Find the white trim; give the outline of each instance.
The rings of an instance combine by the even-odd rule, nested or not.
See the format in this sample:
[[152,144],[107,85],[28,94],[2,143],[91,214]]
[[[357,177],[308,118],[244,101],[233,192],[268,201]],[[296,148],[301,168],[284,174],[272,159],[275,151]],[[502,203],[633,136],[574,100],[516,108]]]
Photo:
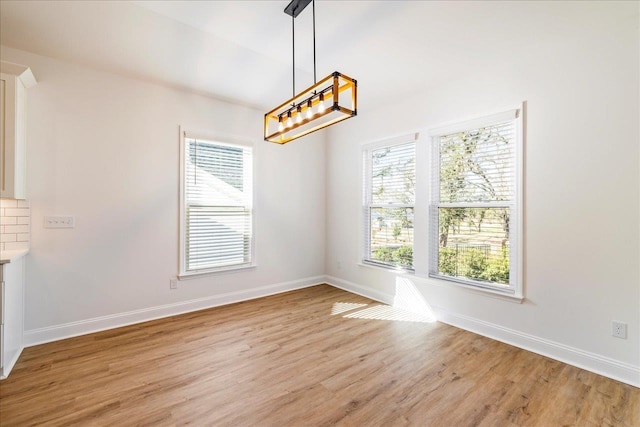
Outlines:
[[[370,213],[372,208],[405,208],[414,210],[414,222],[415,220],[415,199],[413,204],[373,204],[371,200],[372,168],[371,152],[378,149],[387,148],[410,144],[414,144],[414,168],[417,172],[417,155],[416,157],[417,143],[420,136],[420,132],[414,132],[384,139],[373,142],[361,143],[362,168],[359,172],[362,180],[361,195],[362,207],[360,223],[359,252],[360,266],[370,262],[379,268],[385,268],[384,265],[378,265],[372,260],[366,259],[370,254],[370,234],[371,226]],[[412,251],[415,244],[415,237],[412,243]],[[402,269],[405,271],[413,271],[413,269]],[[393,270],[393,265],[389,267]]]
[[244,147],[255,148],[254,140],[232,134],[202,129],[197,129],[180,127],[181,135],[182,138],[199,139],[205,140],[220,145],[232,147],[236,147],[239,145]]
[[258,266],[254,263],[250,263],[237,266],[231,266],[214,269],[198,270],[188,272],[181,274],[177,276],[179,280],[188,280],[197,278],[201,276],[214,275],[226,274],[231,273],[240,273],[240,272],[253,270]]
[[[429,238],[429,202],[431,199],[431,182],[430,178],[431,170],[431,161],[430,138],[426,137],[421,140],[416,141],[415,180],[415,201],[413,225],[414,229],[413,254],[413,266],[415,274],[428,274],[429,268],[429,249],[430,245]],[[422,135],[426,135],[425,131]]]
[[[162,318],[209,308],[253,299],[327,283],[331,286],[387,304],[394,304],[394,295],[332,276],[313,277],[240,291],[128,312],[43,328],[25,331],[24,338],[24,346],[28,347],[54,341]],[[636,387],[640,387],[640,367],[555,342],[467,316],[458,314],[439,307],[433,307],[438,321],[563,362]]]
[[446,135],[460,132],[485,126],[506,121],[516,120],[521,115],[522,106],[521,105],[516,108],[489,115],[484,115],[465,120],[451,122],[435,127],[430,127],[428,130],[428,136],[431,137]]
[[454,277],[450,277],[430,274],[424,275],[415,274],[405,276],[411,279],[423,280],[426,284],[447,288],[451,288],[452,285],[479,295],[503,300],[520,304],[524,301],[525,297],[515,295],[511,288],[499,289],[501,288],[486,286],[488,287],[483,287],[481,283],[477,285],[475,284],[471,285],[468,283],[472,283],[475,281],[465,280],[458,280]]
[[313,286],[324,283],[324,276],[320,275],[296,280],[258,287],[246,290],[221,294],[126,312],[104,316],[42,328],[27,330],[24,334],[24,346],[28,347],[54,341],[116,328],[205,309],[254,299]]
[[19,358],[24,348],[24,346],[20,346],[13,354],[9,360],[9,361],[5,363],[0,374],[0,380],[4,380],[8,377]]
[[394,300],[394,296],[381,291],[379,291],[348,281],[332,276],[325,276],[325,283],[337,288],[377,301],[387,304],[393,304]]
[[382,262],[378,263],[373,261],[364,260],[356,264],[361,267],[372,268],[385,271],[396,274],[411,274],[415,271],[412,269],[408,269],[397,266],[382,263]]
[[184,225],[186,221],[185,210],[185,205],[184,201],[185,197],[185,150],[185,140],[187,132],[184,128],[179,127],[179,191],[178,195],[179,201],[179,222],[178,226],[179,242],[178,267],[178,278],[186,272],[186,262],[185,258],[186,254],[185,240],[186,236],[185,234],[186,228]]
[[524,120],[525,118],[526,100],[519,105],[519,113],[516,114],[516,133],[519,138],[519,143],[516,149],[516,180],[515,184],[516,206],[516,227],[515,231],[516,235],[517,243],[514,248],[516,252],[515,254],[511,253],[512,258],[510,262],[514,259],[517,267],[516,272],[515,296],[524,299],[525,291],[524,275],[525,263],[524,253],[525,247],[524,222],[524,190],[525,192],[524,183],[525,172],[524,157],[526,137]]
[[[439,167],[430,162],[431,174],[429,198],[428,255],[429,264],[428,269],[431,278],[457,284],[468,290],[476,289],[480,291],[495,294],[501,294],[508,298],[513,298],[520,303],[524,298],[524,258],[523,254],[524,250],[524,157],[525,139],[524,130],[524,110],[526,106],[526,100],[515,108],[492,114],[480,116],[470,119],[430,128],[426,131],[428,141],[431,145],[431,160],[438,159],[437,141],[440,136],[508,121],[513,121],[515,128],[515,176],[514,189],[515,199],[510,203],[497,202],[481,203],[443,203],[432,199],[440,197],[437,193],[433,195],[433,183],[440,180]],[[433,216],[431,211],[440,207],[475,207],[491,207],[508,206],[515,211],[515,225],[510,242],[515,241],[515,245],[510,245],[510,256],[511,276],[508,294],[496,287],[477,285],[473,280],[455,279],[449,279],[437,273],[437,260],[433,260],[434,252],[439,246],[438,236],[434,229],[435,224],[431,224]],[[434,262],[436,268],[434,272]]]
[[438,321],[484,336],[566,363],[573,366],[593,372],[636,387],[640,387],[640,367],[622,362],[600,355],[525,333],[470,317],[454,313],[438,307],[433,307]]
[[414,208],[414,205],[408,204],[396,204],[392,203],[384,204],[379,204],[381,203],[375,204],[372,203],[367,207],[376,209],[380,208],[399,209]]
[[441,207],[444,208],[509,208],[515,205],[513,202],[495,201],[491,202],[471,202],[467,203],[455,202],[433,202],[432,206],[439,208]]
[[361,211],[360,218],[358,222],[359,228],[359,260],[364,261],[369,251],[371,240],[371,236],[370,229],[371,225],[369,204],[370,202],[370,193],[371,183],[369,177],[372,166],[371,156],[369,154],[369,150],[365,147],[361,147],[362,162],[360,162],[361,168],[359,175],[361,179]]
[[[225,273],[255,268],[257,264],[256,255],[256,232],[255,228],[256,220],[255,203],[256,199],[255,180],[256,163],[255,158],[255,144],[248,139],[239,137],[229,134],[200,130],[189,129],[179,126],[179,190],[178,194],[179,202],[179,240],[178,269],[177,276],[181,281],[196,276]],[[201,139],[219,145],[250,150],[251,176],[251,189],[252,193],[249,207],[251,212],[251,234],[250,263],[191,271],[186,270],[186,249],[185,244],[186,236],[185,197],[186,193],[185,182],[186,138],[195,139]]]
[[415,142],[419,139],[420,134],[419,132],[415,132],[386,138],[370,142],[361,142],[361,150],[366,151],[374,150],[380,148],[388,147],[410,143]]
[[16,76],[21,82],[26,89],[36,86],[37,82],[31,70],[28,66],[13,63],[5,61],[0,61],[0,72]]
[[[593,353],[559,343],[478,319],[452,312],[439,307],[432,306],[438,321],[538,354],[566,363],[570,365],[640,388],[640,366],[636,366]],[[331,276],[326,276],[325,282],[330,285],[386,304],[393,304],[394,295]]]

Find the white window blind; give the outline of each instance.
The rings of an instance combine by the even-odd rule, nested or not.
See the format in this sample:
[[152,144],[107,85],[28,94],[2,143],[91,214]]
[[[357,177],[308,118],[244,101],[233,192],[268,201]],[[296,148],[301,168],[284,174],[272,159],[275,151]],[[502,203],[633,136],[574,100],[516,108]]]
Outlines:
[[252,261],[252,148],[194,138],[184,137],[183,194],[183,264],[181,269],[183,274],[230,269],[248,266]]
[[413,136],[385,145],[376,144],[364,148],[364,203],[363,207],[364,241],[363,262],[382,266],[407,269],[413,269],[413,229],[415,194],[415,140]]
[[512,114],[510,118],[459,131],[432,136],[432,182],[430,216],[430,276],[456,281],[468,285],[514,293],[516,289],[518,244],[516,231],[519,226],[518,197],[518,160],[517,153],[521,145],[517,118]]

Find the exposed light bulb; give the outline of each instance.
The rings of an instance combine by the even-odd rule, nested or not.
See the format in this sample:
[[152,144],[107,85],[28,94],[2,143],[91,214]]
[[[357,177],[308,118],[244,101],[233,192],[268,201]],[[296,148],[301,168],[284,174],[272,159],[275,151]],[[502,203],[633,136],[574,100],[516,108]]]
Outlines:
[[324,94],[321,93],[319,98],[318,113],[322,113],[325,111],[324,98]]
[[288,117],[286,123],[286,127],[291,127],[293,123],[292,122],[291,116],[291,112],[290,110],[287,114]]
[[307,102],[307,111],[306,115],[307,119],[311,119],[313,114],[312,109],[312,102],[313,101],[309,100]]
[[282,116],[279,116],[279,118],[278,131],[281,132],[284,130],[284,126],[282,120]]
[[299,123],[301,123],[302,119],[302,112],[300,104],[297,108],[296,118],[296,122]]

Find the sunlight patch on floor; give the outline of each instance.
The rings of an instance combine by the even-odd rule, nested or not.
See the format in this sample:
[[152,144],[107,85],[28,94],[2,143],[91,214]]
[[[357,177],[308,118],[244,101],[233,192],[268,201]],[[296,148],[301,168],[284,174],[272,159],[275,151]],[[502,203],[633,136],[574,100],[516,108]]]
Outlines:
[[377,320],[384,320],[410,322],[429,323],[434,322],[429,317],[386,305],[376,305],[344,315],[344,318],[366,319]]
[[364,307],[365,307],[369,304],[353,303],[335,302],[332,307],[331,314],[331,315],[335,315],[339,314],[356,309]]
[[342,318],[381,320],[410,322],[427,323],[433,323],[437,321],[436,317],[432,309],[425,299],[423,295],[410,278],[404,277],[396,277],[395,284],[395,293],[392,305],[380,304],[371,305],[364,303],[335,302],[332,306],[331,315],[338,315],[343,314]]

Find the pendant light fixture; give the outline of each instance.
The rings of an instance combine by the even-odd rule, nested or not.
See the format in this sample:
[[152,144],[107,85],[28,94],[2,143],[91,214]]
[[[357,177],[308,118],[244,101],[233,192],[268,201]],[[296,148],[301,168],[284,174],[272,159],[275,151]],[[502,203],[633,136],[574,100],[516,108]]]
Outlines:
[[[356,116],[357,112],[357,81],[337,71],[318,81],[316,79],[315,25],[315,0],[292,0],[283,11],[292,17],[293,51],[293,97],[264,115],[264,139],[273,143],[283,144],[346,119]],[[306,7],[312,1],[313,18],[314,84],[296,95],[295,88],[295,19]]]

